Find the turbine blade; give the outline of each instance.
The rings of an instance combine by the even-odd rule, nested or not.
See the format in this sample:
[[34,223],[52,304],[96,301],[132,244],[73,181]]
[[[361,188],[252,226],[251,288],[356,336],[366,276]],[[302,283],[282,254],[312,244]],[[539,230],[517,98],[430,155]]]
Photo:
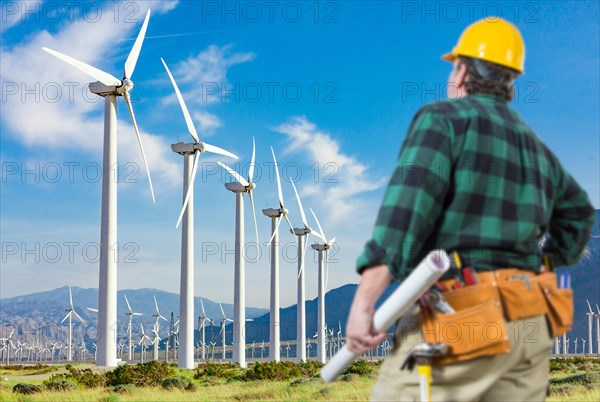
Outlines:
[[593,310],[592,310],[589,300],[586,299],[590,313],[594,314],[593,313]]
[[176,224],[176,228],[178,228],[182,220],[184,214],[187,208],[188,203],[191,195],[194,190],[195,175],[196,175],[200,153],[196,151],[194,155],[194,159],[193,163],[192,174],[188,186],[188,190],[186,194],[178,220]]
[[278,193],[278,199],[280,204],[280,208],[284,208],[284,205],[282,192],[280,178],[278,169],[278,165],[273,148],[271,145],[272,157],[273,155],[273,157],[276,174],[277,187]]
[[71,314],[72,310],[71,311],[70,310],[68,314],[67,312],[67,314],[61,321],[62,324]]
[[41,48],[48,53],[62,60],[83,72],[95,79],[108,86],[118,86],[122,85],[122,81],[112,75],[80,61],[57,51],[45,47]]
[[302,221],[303,225],[304,223],[305,228],[308,228],[308,224],[307,223],[306,218],[301,201],[295,185],[292,179],[290,177],[290,181],[293,187],[297,200],[300,209]]
[[327,243],[326,236],[318,219],[312,208],[309,208],[309,209],[313,216],[316,222],[319,229],[319,232],[318,237],[319,237],[326,243]]
[[132,77],[142,46],[145,36],[151,12],[149,8],[148,10],[145,19],[132,48],[125,63],[124,70],[124,77],[130,79]]
[[159,318],[165,321],[168,321],[164,316],[160,315],[159,314]]
[[286,214],[284,215],[283,215],[289,226],[291,231],[292,231],[293,234],[293,227],[288,217],[287,218],[287,214]]
[[336,239],[335,237],[333,238],[326,243],[331,246],[332,245],[335,243]]
[[137,138],[139,146],[141,151],[144,164],[148,178],[151,193],[154,204],[155,202],[155,197],[149,169],[141,137],[131,102],[130,96],[128,92],[124,92],[123,96],[131,117]]
[[250,184],[240,175],[232,169],[226,165],[220,162],[217,162],[218,166],[219,165],[232,175],[239,183],[246,187]]
[[222,305],[219,301],[219,305],[222,313],[223,318],[226,318],[226,316],[223,309]]
[[158,315],[160,315],[157,301],[155,296],[153,296],[155,305],[155,308]]
[[124,293],[124,297],[128,308],[128,312],[131,313],[133,312],[131,308],[130,304],[125,294]]
[[281,216],[280,216],[274,232],[273,233],[268,243],[268,245],[272,245],[271,244],[275,236],[278,232],[279,228],[279,226],[283,220]]
[[252,182],[253,177],[254,173],[255,163],[255,140],[253,136],[253,148],[252,153],[250,167],[249,165],[248,180],[250,182]]
[[192,137],[196,143],[200,141],[188,110],[184,100],[178,87],[165,61],[161,57],[161,60],[169,76],[172,83],[181,108],[189,131]]
[[141,316],[144,314],[141,313],[133,312],[132,315],[137,316]]
[[256,218],[254,203],[252,194],[252,190],[251,189],[248,193],[249,198],[252,210],[253,217],[255,229],[255,233],[257,242],[257,248],[261,247],[260,246],[258,235],[257,221]]
[[141,331],[142,335],[145,336],[146,336],[144,330],[143,323],[140,323]]
[[69,290],[70,304],[70,308],[73,309],[73,305],[72,292],[71,288],[69,285]]
[[73,313],[75,316],[76,317],[83,323],[85,322],[74,309],[73,312]]
[[89,308],[85,308],[88,310],[92,312],[98,313],[98,310],[97,309],[91,308],[87,307]]
[[206,317],[205,309],[203,303],[202,299],[200,297],[201,306],[203,317]]
[[205,152],[209,152],[226,156],[233,158],[237,160],[238,158],[236,155],[228,151],[223,149],[203,142],[202,144]]

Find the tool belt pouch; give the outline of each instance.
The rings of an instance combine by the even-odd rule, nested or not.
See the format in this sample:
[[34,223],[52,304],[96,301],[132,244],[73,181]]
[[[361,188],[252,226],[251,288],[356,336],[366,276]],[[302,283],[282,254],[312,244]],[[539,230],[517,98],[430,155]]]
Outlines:
[[546,316],[552,337],[560,336],[570,331],[573,323],[574,308],[573,305],[573,293],[572,289],[566,288],[558,288],[557,283],[557,278],[555,273],[545,273],[547,274],[538,275],[535,280],[542,292],[547,306]]
[[456,313],[446,314],[433,312],[429,309],[421,309],[421,328],[425,341],[429,343],[445,342],[449,349],[449,353],[445,356],[435,359],[434,364],[446,364],[474,359],[478,357],[492,355],[509,353],[510,349],[510,344],[508,340],[507,329],[497,289],[490,283],[484,283],[444,292],[443,295]]
[[528,282],[520,280],[512,280],[499,283],[498,286],[505,314],[508,321],[513,321],[542,315],[547,313],[548,309],[546,299],[544,296],[542,288],[537,284],[539,277],[531,277]]

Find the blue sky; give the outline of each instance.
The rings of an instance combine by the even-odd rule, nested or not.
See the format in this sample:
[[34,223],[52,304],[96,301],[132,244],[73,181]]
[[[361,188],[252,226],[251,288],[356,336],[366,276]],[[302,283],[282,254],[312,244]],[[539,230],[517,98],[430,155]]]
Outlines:
[[[589,194],[596,208],[600,207],[599,145],[599,11],[597,2],[379,2],[204,2],[182,1],[67,2],[47,1],[2,2],[2,42],[0,71],[2,82],[1,138],[2,178],[1,206],[2,260],[0,291],[2,298],[70,284],[97,288],[100,197],[98,170],[101,163],[103,101],[85,91],[88,77],[40,50],[45,45],[119,76],[148,6],[152,11],[146,39],[133,77],[136,118],[142,131],[158,202],[152,204],[139,152],[127,111],[119,101],[119,289],[149,287],[178,292],[180,231],[174,228],[181,202],[182,158],[169,150],[172,143],[191,140],[160,57],[164,58],[173,72],[203,140],[240,155],[239,164],[204,154],[196,186],[196,295],[227,302],[233,301],[233,264],[234,196],[222,187],[230,178],[214,168],[219,159],[247,171],[254,136],[259,168],[255,193],[260,240],[267,242],[271,223],[259,210],[277,203],[269,146],[274,147],[284,173],[296,180],[306,209],[313,207],[329,237],[337,237],[338,245],[330,267],[329,288],[358,280],[353,264],[369,236],[385,186],[411,118],[423,104],[444,98],[450,66],[438,57],[453,47],[461,31],[475,19],[498,14],[519,26],[527,45],[526,74],[520,78],[514,107],[553,150]],[[269,263],[265,246],[261,257],[247,262],[247,304],[268,307]],[[293,304],[295,299],[294,239],[283,232],[284,252],[281,268],[282,306]],[[289,180],[284,180],[284,194],[292,223],[301,223]],[[307,268],[307,298],[316,297],[316,265],[311,255]],[[247,238],[252,239],[252,220],[247,212]]]

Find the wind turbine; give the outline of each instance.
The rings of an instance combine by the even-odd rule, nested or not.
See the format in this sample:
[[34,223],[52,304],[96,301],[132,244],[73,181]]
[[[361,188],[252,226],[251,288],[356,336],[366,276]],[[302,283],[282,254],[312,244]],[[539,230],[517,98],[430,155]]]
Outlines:
[[229,322],[233,322],[233,320],[226,317],[226,316],[222,307],[221,303],[219,303],[220,308],[222,313],[221,325],[220,334],[222,337],[222,359],[225,360],[226,358],[226,323]]
[[182,142],[171,145],[172,151],[184,156],[183,183],[183,205],[176,226],[177,228],[183,221],[182,232],[181,256],[180,297],[180,307],[181,333],[180,337],[181,347],[178,357],[178,367],[190,369],[194,368],[194,278],[194,235],[193,231],[194,223],[193,195],[194,191],[194,182],[199,162],[199,158],[202,153],[209,152],[238,159],[235,155],[223,149],[200,141],[196,130],[187,107],[176,82],[171,73],[165,61],[161,59],[171,81],[184,116],[188,130],[194,142],[190,143]]
[[278,166],[273,147],[271,147],[274,162],[278,194],[279,208],[270,208],[262,210],[263,214],[271,219],[271,225],[272,235],[269,243],[271,247],[271,268],[270,311],[270,340],[269,357],[271,361],[280,361],[280,324],[279,279],[279,244],[278,231],[282,216],[286,220],[293,233],[293,228],[287,216],[288,212],[284,204],[279,173]]
[[312,230],[308,225],[302,204],[298,192],[292,179],[290,178],[298,203],[301,215],[303,226],[302,228],[293,228],[293,234],[297,236],[298,240],[298,262],[297,295],[297,331],[296,358],[297,362],[306,361],[306,339],[305,335],[306,331],[305,294],[304,260],[306,247],[310,233],[313,233],[322,239],[322,235]]
[[140,362],[143,363],[144,361],[144,357],[147,347],[146,340],[150,340],[150,339],[145,333],[144,328],[142,323],[140,323],[141,332],[141,336],[138,345],[140,345]]
[[143,24],[124,66],[124,76],[122,80],[80,61],[56,51],[44,47],[43,50],[62,60],[99,81],[89,84],[90,91],[105,98],[103,163],[102,176],[102,200],[99,281],[98,353],[97,366],[117,367],[116,345],[117,335],[117,153],[117,123],[116,100],[117,96],[122,96],[128,108],[133,124],[142,155],[148,178],[153,202],[155,198],[148,166],[139,131],[133,110],[129,93],[134,85],[131,79],[140,53],[150,17],[150,10],[148,10]]
[[317,360],[323,363],[326,363],[326,343],[325,300],[325,296],[327,284],[328,272],[328,251],[335,241],[335,237],[327,241],[325,234],[317,217],[312,208],[309,208],[318,226],[323,242],[324,243],[316,243],[312,245],[312,248],[318,252],[318,328],[317,351]]
[[124,297],[127,305],[127,310],[126,314],[128,317],[128,359],[131,360],[133,359],[133,353],[132,332],[132,322],[133,316],[141,316],[144,314],[138,313],[133,311],[127,298],[125,294],[124,293]]
[[[588,330],[589,350],[590,356],[593,352],[593,321],[594,313],[591,307],[589,300],[586,299],[588,305],[589,311],[590,312],[586,313],[588,317]],[[583,348],[584,348],[583,352],[585,353],[585,343]]]
[[0,340],[6,347],[7,356],[6,359],[6,365],[8,366],[10,363],[10,349],[12,345],[12,341],[11,339],[14,334],[15,331],[14,326],[7,338],[0,338]]
[[205,322],[210,322],[208,323],[214,324],[214,321],[211,319],[206,315],[202,299],[200,298],[202,312],[202,316],[199,317],[199,332],[201,329],[201,333],[202,353],[201,351],[202,360],[205,360],[206,356],[205,349],[206,345],[205,340],[205,328],[206,330]]
[[70,303],[69,308],[64,311],[68,313],[61,321],[62,324],[68,317],[68,325],[69,327],[68,334],[67,361],[72,361],[72,319],[73,315],[83,323],[85,322],[74,309],[73,304],[72,293],[70,285],[69,287],[69,291]]
[[245,244],[244,233],[244,211],[243,194],[248,193],[253,215],[256,237],[256,246],[259,247],[257,223],[252,192],[256,187],[253,179],[255,164],[255,143],[253,138],[253,147],[251,160],[248,173],[248,180],[244,179],[241,175],[226,165],[220,162],[217,163],[233,176],[237,182],[231,182],[225,184],[226,189],[235,193],[236,199],[236,222],[235,245],[234,288],[234,321],[233,346],[233,362],[239,364],[241,368],[246,368],[245,343],[244,331],[245,327],[245,263],[244,248]]
[[597,310],[597,314],[595,314],[596,322],[596,328],[597,346],[597,354],[600,355],[600,308],[597,303],[596,306]]
[[160,314],[158,304],[155,296],[153,296],[155,304],[155,313],[153,316],[155,319],[153,330],[154,338],[152,341],[153,347],[153,360],[158,360],[158,352],[159,342],[161,339],[158,334],[159,332],[159,319],[166,321],[168,320]]

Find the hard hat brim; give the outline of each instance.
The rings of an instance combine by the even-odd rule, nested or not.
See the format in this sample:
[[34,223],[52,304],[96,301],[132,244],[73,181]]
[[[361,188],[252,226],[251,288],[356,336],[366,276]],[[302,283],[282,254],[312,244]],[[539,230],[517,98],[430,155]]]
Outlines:
[[457,55],[451,52],[449,52],[441,56],[441,59],[449,62],[453,62],[457,59]]

